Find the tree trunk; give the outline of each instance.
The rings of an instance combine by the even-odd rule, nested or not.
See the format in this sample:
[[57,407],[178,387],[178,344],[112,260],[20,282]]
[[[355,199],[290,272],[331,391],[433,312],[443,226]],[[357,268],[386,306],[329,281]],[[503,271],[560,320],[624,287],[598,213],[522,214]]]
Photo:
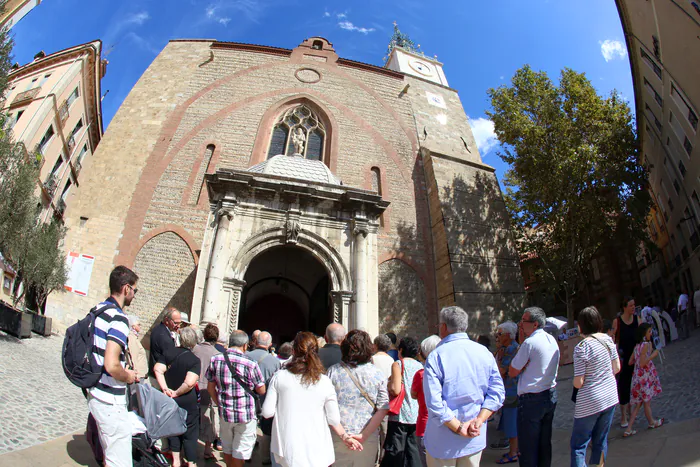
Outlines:
[[566,302],[567,314],[568,328],[573,328],[574,322],[574,308],[570,291],[569,292],[568,287],[565,292],[566,294]]

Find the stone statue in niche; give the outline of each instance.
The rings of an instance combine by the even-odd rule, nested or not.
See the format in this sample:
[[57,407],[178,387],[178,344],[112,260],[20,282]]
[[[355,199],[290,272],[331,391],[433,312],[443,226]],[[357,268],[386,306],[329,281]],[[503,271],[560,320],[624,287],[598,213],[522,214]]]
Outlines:
[[298,238],[301,228],[299,222],[291,220],[287,220],[285,227],[286,238],[286,242],[295,244],[298,242]]
[[301,127],[297,127],[294,131],[292,137],[292,143],[295,149],[295,155],[303,155],[304,146],[306,139],[303,129]]

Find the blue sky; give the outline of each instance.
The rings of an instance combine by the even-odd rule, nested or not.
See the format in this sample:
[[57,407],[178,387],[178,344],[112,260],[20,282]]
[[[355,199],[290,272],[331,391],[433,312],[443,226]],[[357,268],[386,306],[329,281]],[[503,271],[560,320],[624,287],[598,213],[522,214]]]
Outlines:
[[129,91],[168,40],[176,38],[207,38],[293,48],[307,37],[317,35],[329,38],[340,56],[381,66],[394,22],[430,55],[438,55],[451,87],[458,89],[466,112],[470,118],[484,162],[495,167],[500,180],[506,168],[497,155],[498,145],[485,112],[489,107],[487,89],[508,83],[515,71],[526,63],[556,79],[563,66],[585,72],[601,94],[616,89],[628,100],[633,100],[633,89],[624,38],[614,0],[572,0],[488,1],[466,0],[421,1],[417,0],[357,2],[303,2],[295,0],[123,0],[111,1],[45,0],[13,28],[15,61],[25,65],[40,49],[48,53],[96,39],[103,40],[103,53],[110,62],[102,86],[103,92],[109,91],[103,102],[105,129]]

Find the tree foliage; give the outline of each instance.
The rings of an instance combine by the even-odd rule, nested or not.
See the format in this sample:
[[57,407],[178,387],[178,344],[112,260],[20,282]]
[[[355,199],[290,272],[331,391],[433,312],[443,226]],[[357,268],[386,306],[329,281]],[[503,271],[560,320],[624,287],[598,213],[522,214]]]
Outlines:
[[552,82],[546,73],[533,71],[528,65],[515,72],[511,85],[489,90],[493,110],[487,113],[494,123],[496,134],[503,146],[500,157],[510,166],[503,181],[506,187],[506,203],[512,217],[522,254],[536,254],[540,266],[539,277],[555,295],[567,304],[569,320],[573,320],[573,298],[584,287],[592,258],[602,245],[620,238],[626,238],[631,246],[646,239],[645,219],[649,209],[649,198],[646,188],[646,171],[639,161],[637,137],[631,111],[627,103],[614,91],[607,97],[599,96],[585,75],[566,68],[562,71],[558,85]]
[[[56,220],[46,223],[40,222],[41,203],[37,195],[40,170],[37,162],[42,160],[40,155],[30,155],[23,144],[14,141],[7,114],[0,114],[0,251],[6,259],[15,269],[24,286],[21,294],[15,297],[15,304],[21,299],[28,287],[34,288],[40,306],[51,291],[63,289],[67,274],[62,242],[65,235],[65,228]],[[5,30],[0,35],[0,96],[4,96],[7,89],[11,57],[12,41]]]

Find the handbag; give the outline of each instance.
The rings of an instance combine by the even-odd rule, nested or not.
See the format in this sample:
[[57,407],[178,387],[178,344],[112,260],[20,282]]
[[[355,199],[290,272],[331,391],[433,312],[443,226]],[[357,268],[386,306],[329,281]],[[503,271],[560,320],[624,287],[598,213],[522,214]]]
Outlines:
[[246,385],[240,378],[236,372],[229,358],[228,351],[223,352],[224,358],[228,366],[232,376],[243,389],[247,393],[253,398],[255,406],[255,410],[256,416],[260,416],[262,410],[259,395]]
[[399,394],[390,399],[389,408],[389,415],[399,415],[405,396],[404,366],[404,363],[403,359],[400,359],[401,367],[401,379],[402,377],[401,385],[401,389]]
[[370,405],[373,410],[373,414],[377,410],[375,402],[370,398],[368,394],[360,384],[355,375],[352,374],[352,373],[345,363],[341,362],[341,366],[347,373],[361,394]]

